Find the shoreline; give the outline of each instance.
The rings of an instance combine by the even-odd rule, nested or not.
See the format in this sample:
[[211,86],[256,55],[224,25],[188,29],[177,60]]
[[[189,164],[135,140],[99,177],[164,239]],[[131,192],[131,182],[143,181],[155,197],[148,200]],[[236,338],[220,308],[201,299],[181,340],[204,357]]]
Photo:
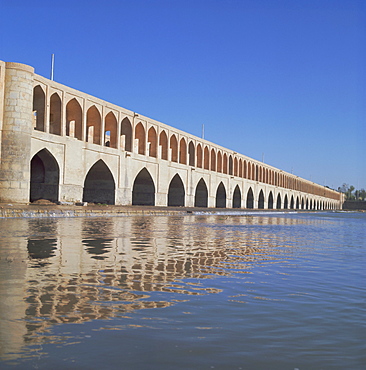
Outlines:
[[[85,206],[71,205],[39,204],[11,204],[0,204],[0,218],[54,218],[77,217],[119,217],[134,216],[138,215],[142,216],[185,215],[211,214],[216,215],[224,214],[241,215],[249,215],[261,213],[303,213],[326,212],[331,211],[311,210],[279,209],[263,209],[231,208],[210,208],[188,207],[169,207],[147,206],[133,206],[105,205],[89,205]],[[347,210],[332,211],[337,212],[341,211],[348,212]],[[349,210],[354,212],[358,210]]]

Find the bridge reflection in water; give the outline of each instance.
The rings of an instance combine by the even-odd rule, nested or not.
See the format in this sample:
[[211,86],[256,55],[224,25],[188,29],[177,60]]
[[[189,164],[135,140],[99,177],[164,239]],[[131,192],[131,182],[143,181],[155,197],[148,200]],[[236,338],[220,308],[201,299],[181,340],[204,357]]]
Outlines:
[[283,260],[283,247],[288,247],[288,253],[292,253],[292,243],[287,234],[273,233],[274,228],[303,222],[295,218],[239,216],[233,217],[212,215],[208,216],[131,217],[109,218],[43,219],[14,219],[0,220],[2,234],[0,267],[1,287],[0,293],[1,321],[1,358],[6,359],[28,356],[26,347],[44,342],[48,331],[53,325],[63,323],[82,323],[90,320],[107,319],[121,317],[136,310],[167,307],[185,299],[190,295],[203,295],[219,293],[220,289],[201,286],[200,279],[209,279],[216,275],[224,276],[239,272],[249,274],[255,263],[276,261],[276,248],[280,246]]

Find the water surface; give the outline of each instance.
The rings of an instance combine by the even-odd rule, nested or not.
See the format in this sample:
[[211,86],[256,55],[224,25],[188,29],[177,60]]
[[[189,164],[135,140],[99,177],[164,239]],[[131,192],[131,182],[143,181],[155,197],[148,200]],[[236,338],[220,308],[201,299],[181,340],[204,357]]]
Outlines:
[[0,368],[140,369],[364,369],[366,364],[366,290],[365,286],[366,214],[354,213],[273,214],[237,215],[142,216],[99,218],[41,219],[0,219]]

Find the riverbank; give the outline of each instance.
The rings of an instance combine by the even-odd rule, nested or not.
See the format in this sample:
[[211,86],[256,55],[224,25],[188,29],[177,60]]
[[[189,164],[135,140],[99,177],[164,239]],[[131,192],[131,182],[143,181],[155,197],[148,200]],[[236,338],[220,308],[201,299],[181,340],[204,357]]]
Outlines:
[[85,206],[69,205],[57,205],[52,203],[46,204],[16,204],[0,203],[0,218],[45,218],[82,217],[115,216],[148,215],[176,215],[199,214],[251,214],[261,212],[271,213],[276,212],[286,213],[291,212],[316,212],[308,210],[286,210],[242,209],[220,208],[179,207],[168,207],[146,206],[128,206],[106,205],[89,205]]

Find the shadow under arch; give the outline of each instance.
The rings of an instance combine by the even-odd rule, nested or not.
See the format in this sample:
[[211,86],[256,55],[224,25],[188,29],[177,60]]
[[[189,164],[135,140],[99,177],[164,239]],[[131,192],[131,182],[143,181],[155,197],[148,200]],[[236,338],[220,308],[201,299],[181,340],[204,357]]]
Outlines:
[[258,201],[258,209],[264,209],[264,194],[262,189],[261,189],[259,194]]
[[201,178],[196,187],[195,194],[194,206],[197,207],[207,207],[208,205],[208,192],[207,187],[205,181]]
[[103,160],[98,160],[90,169],[87,174],[84,182],[83,197],[83,202],[89,202],[106,204],[115,205],[115,184],[113,176],[111,172],[108,167]]
[[226,191],[224,186],[222,182],[220,182],[216,192],[216,202],[215,207],[218,208],[226,208]]
[[143,168],[136,177],[134,181],[132,193],[132,205],[155,205],[155,186],[152,178],[149,172],[146,168]]
[[268,209],[273,209],[273,196],[272,191],[270,191],[268,199]]
[[254,197],[253,192],[251,188],[252,187],[250,187],[247,194],[246,208],[251,209],[255,208],[254,207]]
[[233,203],[232,208],[241,208],[241,193],[240,189],[238,185],[237,184],[234,190],[233,197]]
[[57,202],[59,197],[59,174],[60,172],[58,163],[52,154],[47,149],[43,149],[34,155],[31,161],[30,176],[30,203],[39,199],[45,199],[53,202]]
[[185,191],[183,183],[180,176],[177,173],[172,179],[169,186],[168,193],[168,206],[184,206],[185,204]]

